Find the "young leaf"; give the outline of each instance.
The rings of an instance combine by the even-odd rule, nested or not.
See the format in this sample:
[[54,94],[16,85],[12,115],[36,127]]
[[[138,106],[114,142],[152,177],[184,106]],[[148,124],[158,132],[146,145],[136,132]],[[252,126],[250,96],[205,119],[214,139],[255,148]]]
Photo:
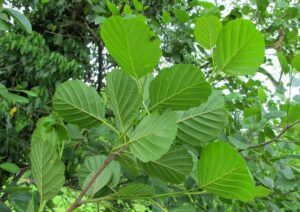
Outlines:
[[[83,165],[81,167],[79,173],[79,184],[80,184],[83,189],[95,174],[100,166],[103,165],[104,161],[105,161],[106,157],[105,155],[100,155],[96,156],[91,156],[86,158]],[[115,173],[119,173],[120,166],[116,165],[117,161],[112,161],[102,172],[96,179],[96,180],[92,185],[87,192],[88,196],[93,196],[107,184],[108,184],[110,180],[111,180]]]
[[34,135],[41,135],[39,136],[33,136],[32,139],[30,158],[32,166],[32,173],[34,181],[38,189],[40,195],[40,199],[41,203],[47,200],[51,199],[59,192],[63,185],[65,181],[64,172],[64,165],[62,161],[60,161],[57,152],[48,136],[44,136],[44,125],[39,124],[34,132]]
[[264,39],[261,33],[256,29],[254,24],[247,20],[240,19],[231,21],[226,24],[221,31],[218,39],[214,53],[214,59],[218,69],[228,74],[239,75],[251,74],[255,73],[264,60],[264,54],[265,48]]
[[198,146],[206,142],[210,141],[218,136],[225,125],[227,118],[225,107],[225,101],[223,96],[218,91],[214,91],[207,101],[199,106],[183,112],[178,112],[179,116],[177,122],[178,126],[178,130],[177,137],[179,141],[193,145]]
[[225,198],[232,199],[237,199],[246,202],[252,200],[255,196],[255,187],[253,179],[244,160],[235,149],[228,144],[223,142],[218,142],[207,145],[201,152],[201,156],[198,164],[198,168],[199,186],[208,191]]
[[222,25],[218,18],[215,16],[209,15],[211,16],[204,16],[198,19],[197,20],[195,25],[194,34],[195,34],[196,40],[201,46],[207,49],[212,49],[215,45],[217,41]]
[[271,192],[270,189],[266,188],[262,186],[256,186],[255,189],[255,196],[261,198],[267,197]]
[[123,133],[126,129],[132,122],[138,113],[140,108],[141,100],[138,87],[136,82],[132,78],[122,71],[116,69],[111,72],[107,74],[106,81],[107,81],[106,88],[107,93],[109,100],[109,102],[115,116],[117,128]]
[[112,14],[113,15],[119,15],[120,13],[118,7],[112,3],[108,0],[106,0],[106,5],[107,3],[108,8]]
[[100,125],[104,118],[104,104],[101,98],[94,88],[89,87],[81,81],[77,80],[70,80],[59,85],[53,98],[53,109],[66,121],[72,124],[75,124],[82,128],[88,128],[98,126]]
[[151,81],[149,91],[151,103],[151,108],[170,108],[176,110],[185,110],[197,106],[202,103],[206,101],[211,92],[211,86],[205,81],[204,76],[200,70],[194,66],[189,64],[182,64],[178,65],[175,65],[169,68],[166,68],[160,71],[158,75],[155,79]]
[[143,162],[147,162],[151,160],[156,160],[158,159],[169,150],[172,143],[175,138],[177,130],[176,119],[176,114],[171,111],[165,111],[163,114],[159,115],[158,112],[153,112],[155,113],[146,116],[138,125],[133,132],[129,133],[130,148],[134,156]]
[[134,0],[132,1],[134,6],[137,11],[142,11],[143,9],[143,4],[137,0]]
[[16,22],[25,30],[29,33],[32,33],[32,27],[29,21],[26,16],[19,12],[13,9],[6,8],[2,10],[5,12],[12,17],[13,17]]
[[184,182],[185,178],[191,173],[193,166],[193,161],[192,157],[187,151],[184,147],[180,146],[182,147],[177,147],[173,148],[167,153],[164,155],[158,160],[154,161],[150,161],[147,163],[142,164],[142,165],[146,171],[150,176],[153,176],[159,178],[164,181],[167,182],[178,184]]
[[101,32],[102,37],[106,47],[109,52],[122,68],[126,72],[130,75],[135,77],[140,78],[144,76],[153,71],[153,70],[158,63],[162,53],[160,47],[160,42],[156,35],[153,34],[147,24],[142,21],[138,18],[125,19],[121,17],[114,16],[105,20],[102,25]]

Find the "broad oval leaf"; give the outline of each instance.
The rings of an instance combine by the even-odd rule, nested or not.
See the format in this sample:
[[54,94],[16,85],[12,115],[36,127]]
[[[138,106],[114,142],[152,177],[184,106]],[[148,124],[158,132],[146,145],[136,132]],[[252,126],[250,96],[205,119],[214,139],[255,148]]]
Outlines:
[[255,187],[253,179],[244,160],[235,149],[228,144],[223,142],[216,142],[208,145],[201,151],[201,155],[200,159],[198,163],[198,168],[199,186],[208,191],[218,195],[222,197],[232,199],[237,199],[246,202],[252,200],[255,196]]
[[141,100],[138,87],[136,82],[129,76],[121,70],[116,69],[111,72],[107,74],[106,81],[107,81],[106,88],[107,93],[110,105],[112,109],[115,116],[117,128],[123,133],[127,128],[133,121],[139,111]]
[[123,70],[132,76],[139,78],[146,75],[151,72],[152,72],[156,65],[157,65],[162,53],[160,47],[160,42],[156,35],[152,33],[146,23],[138,18],[125,19],[119,16],[112,16],[104,21],[101,27],[101,35],[106,47],[108,51],[118,63],[121,66]]
[[[99,191],[106,185],[109,183],[113,186],[114,186],[119,182],[112,182],[115,178],[119,179],[118,176],[113,176],[116,174],[120,174],[120,167],[117,161],[112,161],[102,172],[96,179],[94,183],[92,185],[87,192],[87,195],[92,196],[93,196]],[[82,188],[84,188],[95,174],[101,165],[103,165],[104,161],[105,161],[106,157],[105,155],[100,155],[96,156],[91,156],[86,158],[80,168],[79,173],[79,184],[80,184]]]
[[160,71],[158,75],[155,79],[151,81],[149,89],[149,93],[151,102],[151,109],[156,108],[170,108],[176,110],[185,110],[197,106],[202,103],[206,101],[211,92],[211,86],[205,81],[203,73],[196,67],[192,65],[188,64],[178,64],[180,65],[175,65],[169,68],[166,68]]
[[[32,139],[30,158],[32,167],[31,169],[34,181],[38,189],[41,198],[41,202],[52,199],[60,190],[65,182],[64,171],[64,166],[63,162],[59,158],[56,147],[55,149],[52,142],[47,135],[46,137],[45,134],[40,131],[45,132],[44,126],[42,124],[38,124],[36,130],[34,131],[34,135],[40,135],[38,136],[33,136]],[[42,123],[41,119],[39,122]]]
[[263,63],[264,59],[264,54],[265,48],[264,39],[261,33],[256,29],[254,24],[247,20],[239,19],[237,20],[231,21],[226,24],[221,31],[218,39],[214,53],[214,60],[218,69],[226,73],[236,75],[254,74],[257,71],[259,66]]
[[170,149],[172,143],[176,136],[177,129],[176,120],[176,114],[171,111],[166,111],[160,115],[157,111],[151,114],[146,116],[138,125],[133,132],[129,133],[130,150],[137,158],[143,162],[147,162],[151,160],[157,160]]
[[115,193],[110,196],[115,197],[117,197],[117,199],[134,199],[141,198],[150,197],[154,195],[154,187],[149,185],[140,183],[135,183],[137,184],[130,184],[126,186],[121,188]]
[[187,151],[184,147],[180,146],[181,147],[176,147],[171,149],[169,152],[164,155],[158,160],[154,161],[150,161],[147,163],[142,164],[142,165],[146,171],[150,176],[153,176],[159,178],[164,181],[167,182],[178,184],[184,182],[187,176],[191,173],[193,166],[193,161],[192,157]]
[[177,139],[181,142],[190,144],[194,146],[198,146],[206,142],[210,141],[218,136],[224,127],[227,119],[227,114],[225,108],[225,102],[224,98],[220,92],[214,91],[207,101],[199,106],[182,112],[178,112],[178,121],[177,119],[178,128]]
[[95,127],[100,125],[104,118],[104,104],[101,98],[94,88],[89,87],[81,81],[77,80],[70,80],[59,85],[53,98],[53,107],[54,111],[58,113],[64,120],[72,124],[77,125],[82,128],[86,128]]
[[208,16],[204,16],[198,19],[197,20],[195,26],[194,32],[196,39],[197,42],[203,47],[207,49],[212,49],[215,45],[217,41],[219,34],[220,30],[222,29],[222,25],[219,19],[215,16],[210,15]]

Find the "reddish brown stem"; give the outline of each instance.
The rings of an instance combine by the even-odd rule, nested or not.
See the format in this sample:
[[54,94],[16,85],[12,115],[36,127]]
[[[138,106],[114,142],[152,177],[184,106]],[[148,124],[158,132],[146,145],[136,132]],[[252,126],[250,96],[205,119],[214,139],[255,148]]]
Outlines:
[[284,128],[283,129],[278,135],[271,139],[263,143],[258,143],[260,144],[250,146],[244,149],[241,149],[240,152],[243,151],[247,150],[261,147],[272,143],[276,141],[288,130],[296,125],[300,124],[300,120],[298,120],[288,125]]
[[124,148],[126,147],[122,148],[117,151],[112,153],[105,159],[104,163],[100,166],[95,174],[85,187],[83,189],[80,193],[79,195],[74,202],[67,210],[67,212],[71,212],[82,204],[81,200],[82,200],[83,197],[95,181],[96,179],[110,163],[117,157],[126,149]]

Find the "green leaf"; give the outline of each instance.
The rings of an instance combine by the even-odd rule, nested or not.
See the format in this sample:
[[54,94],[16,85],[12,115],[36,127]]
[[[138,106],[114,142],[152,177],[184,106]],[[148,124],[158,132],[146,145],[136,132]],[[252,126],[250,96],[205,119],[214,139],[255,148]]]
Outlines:
[[197,20],[195,26],[194,32],[196,39],[197,42],[203,47],[207,49],[212,49],[215,45],[217,41],[221,28],[222,30],[222,25],[218,18],[215,16],[209,15],[211,16],[204,16],[198,19]]
[[106,0],[106,3],[108,8],[112,14],[113,15],[119,15],[120,13],[118,7],[112,3],[108,0]]
[[154,195],[154,190],[153,186],[148,185],[140,183],[135,183],[137,184],[131,184],[121,188],[115,193],[110,196],[114,197],[118,197],[118,199],[133,199],[141,197],[150,197]]
[[247,20],[240,19],[231,21],[226,24],[221,31],[218,39],[214,53],[214,59],[218,69],[228,74],[239,75],[252,74],[256,72],[259,66],[263,63],[264,59],[264,54],[265,48],[264,39],[261,33],[256,29],[254,24]]
[[292,67],[298,71],[300,71],[300,54],[296,55],[292,58],[292,59],[291,63]]
[[18,172],[19,172],[20,169],[16,164],[12,163],[7,162],[0,164],[0,168],[6,171],[14,174]]
[[173,12],[175,16],[179,21],[184,23],[188,21],[189,21],[190,18],[188,13],[184,10],[174,8],[173,11]]
[[32,91],[26,90],[13,90],[15,91],[24,93],[28,95],[29,96],[33,97],[37,97],[38,95],[38,94]]
[[[85,159],[83,164],[80,168],[79,175],[79,184],[80,184],[82,188],[84,188],[95,174],[101,165],[103,165],[106,158],[106,156],[104,155],[100,155],[96,156],[90,156]],[[92,185],[87,192],[87,195],[92,196],[93,196],[99,191],[106,185],[108,184],[114,175],[115,171],[119,173],[120,166],[116,163],[119,163],[115,161],[112,161],[102,172],[96,179],[94,183]]]
[[160,42],[157,36],[152,32],[150,30],[146,23],[145,23],[138,18],[134,18],[126,19],[119,17],[114,16],[105,20],[102,25],[101,34],[103,40],[108,51],[118,63],[122,68],[122,69],[130,75],[139,78],[146,75],[151,72],[152,72],[156,65],[157,65],[162,53],[160,47]]
[[7,13],[9,15],[14,18],[14,19],[23,29],[29,33],[32,33],[32,28],[30,22],[27,18],[26,16],[25,16],[21,13],[13,9],[6,8],[2,10]]
[[47,127],[44,125],[47,123],[48,117],[44,117],[39,119],[36,126],[36,130],[33,133],[31,139],[32,137],[32,140],[40,141],[41,140],[45,140],[55,149],[59,143],[59,136],[53,128],[50,129],[52,130],[47,130]]
[[224,98],[220,92],[214,91],[207,101],[199,106],[183,112],[178,112],[178,121],[177,119],[178,128],[177,139],[182,142],[190,144],[196,146],[203,144],[203,142],[207,142],[212,140],[218,136],[224,127],[227,120],[227,114],[225,108],[225,102]]
[[131,9],[130,5],[126,4],[123,10],[125,15],[128,16],[132,15],[133,13],[132,9]]
[[[281,105],[280,108],[281,111],[277,111],[286,114],[284,115],[275,117],[278,118],[282,118],[282,121],[286,123],[289,123],[297,121],[299,118],[300,120],[300,112],[299,114],[300,108],[300,104],[291,103],[289,104]],[[287,113],[284,113],[285,112]]]
[[32,169],[31,169],[34,181],[38,189],[40,196],[41,203],[47,200],[51,199],[59,192],[63,185],[65,181],[64,172],[64,166],[63,162],[59,160],[59,157],[56,150],[53,145],[52,141],[43,133],[44,129],[43,125],[41,125],[42,121],[39,121],[37,126],[32,137],[31,149],[30,158],[32,166]]
[[7,205],[2,202],[0,202],[0,211],[3,212],[11,212],[11,209],[6,206]]
[[227,144],[223,142],[218,142],[207,145],[201,152],[201,156],[198,164],[198,168],[199,186],[208,191],[225,198],[232,199],[237,199],[245,202],[249,201],[253,199],[255,195],[255,187],[254,182],[245,162],[243,158],[239,154],[236,149]]
[[160,159],[155,161],[151,161],[142,165],[146,171],[150,176],[156,177],[166,182],[168,182],[178,184],[184,182],[187,176],[191,173],[193,166],[193,161],[192,157],[187,151],[184,147],[180,146],[182,147],[177,147],[173,148],[167,153],[160,158]]
[[137,160],[132,154],[125,152],[127,153],[124,153],[118,157],[118,161],[120,162],[121,166],[129,176],[131,176],[135,177],[139,175],[140,174],[140,170],[138,165]]
[[162,18],[163,23],[166,23],[164,24],[171,22],[171,18],[172,20],[170,13],[166,11],[163,11]]
[[141,100],[138,87],[136,82],[128,75],[122,71],[116,69],[111,72],[107,74],[106,79],[107,84],[106,85],[106,89],[109,100],[109,102],[115,116],[117,128],[123,133],[127,128],[133,121],[137,115],[140,109]]
[[132,1],[134,6],[137,11],[142,11],[143,9],[143,4],[137,0],[134,0]]
[[8,101],[23,103],[29,103],[28,99],[22,96],[17,95],[12,93],[9,93],[7,88],[4,85],[0,83],[0,96],[1,96]]
[[89,87],[81,81],[77,80],[70,80],[59,85],[53,98],[53,107],[54,111],[58,113],[64,120],[72,124],[77,125],[82,128],[87,128],[99,126],[103,122],[104,116],[104,104],[101,98],[94,88]]
[[289,69],[288,62],[285,56],[282,52],[277,52],[277,57],[279,61],[281,67],[284,72],[284,73],[288,73],[289,71]]
[[4,31],[8,31],[10,29],[11,25],[10,23],[0,19],[0,30]]
[[130,144],[130,149],[137,158],[143,162],[147,162],[151,160],[157,160],[169,150],[172,143],[176,136],[177,129],[176,120],[176,114],[171,111],[166,111],[160,115],[157,111],[151,114],[146,116],[138,125],[135,130],[128,135]]
[[261,102],[264,103],[267,101],[267,96],[264,90],[260,85],[258,88],[258,96]]
[[155,79],[151,81],[149,91],[151,103],[151,109],[156,108],[170,108],[176,110],[185,110],[197,106],[203,102],[205,102],[211,93],[211,86],[205,81],[204,76],[200,70],[194,66],[189,64],[181,64],[179,65],[175,65],[169,68],[166,68],[160,71],[158,75]]
[[263,198],[268,196],[271,192],[270,189],[266,188],[262,186],[256,186],[255,189],[255,197]]

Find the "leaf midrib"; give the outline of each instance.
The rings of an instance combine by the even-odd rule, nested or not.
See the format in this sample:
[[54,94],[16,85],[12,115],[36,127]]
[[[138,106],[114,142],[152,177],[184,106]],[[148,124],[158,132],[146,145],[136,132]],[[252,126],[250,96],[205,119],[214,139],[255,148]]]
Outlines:
[[200,82],[196,82],[198,83],[193,84],[190,86],[184,88],[176,92],[172,95],[171,95],[168,97],[158,102],[149,109],[149,111],[153,110],[154,108],[161,104],[162,104],[175,96],[179,94],[180,94],[186,90],[196,86],[198,85],[202,85],[200,84],[204,82],[202,81]]

